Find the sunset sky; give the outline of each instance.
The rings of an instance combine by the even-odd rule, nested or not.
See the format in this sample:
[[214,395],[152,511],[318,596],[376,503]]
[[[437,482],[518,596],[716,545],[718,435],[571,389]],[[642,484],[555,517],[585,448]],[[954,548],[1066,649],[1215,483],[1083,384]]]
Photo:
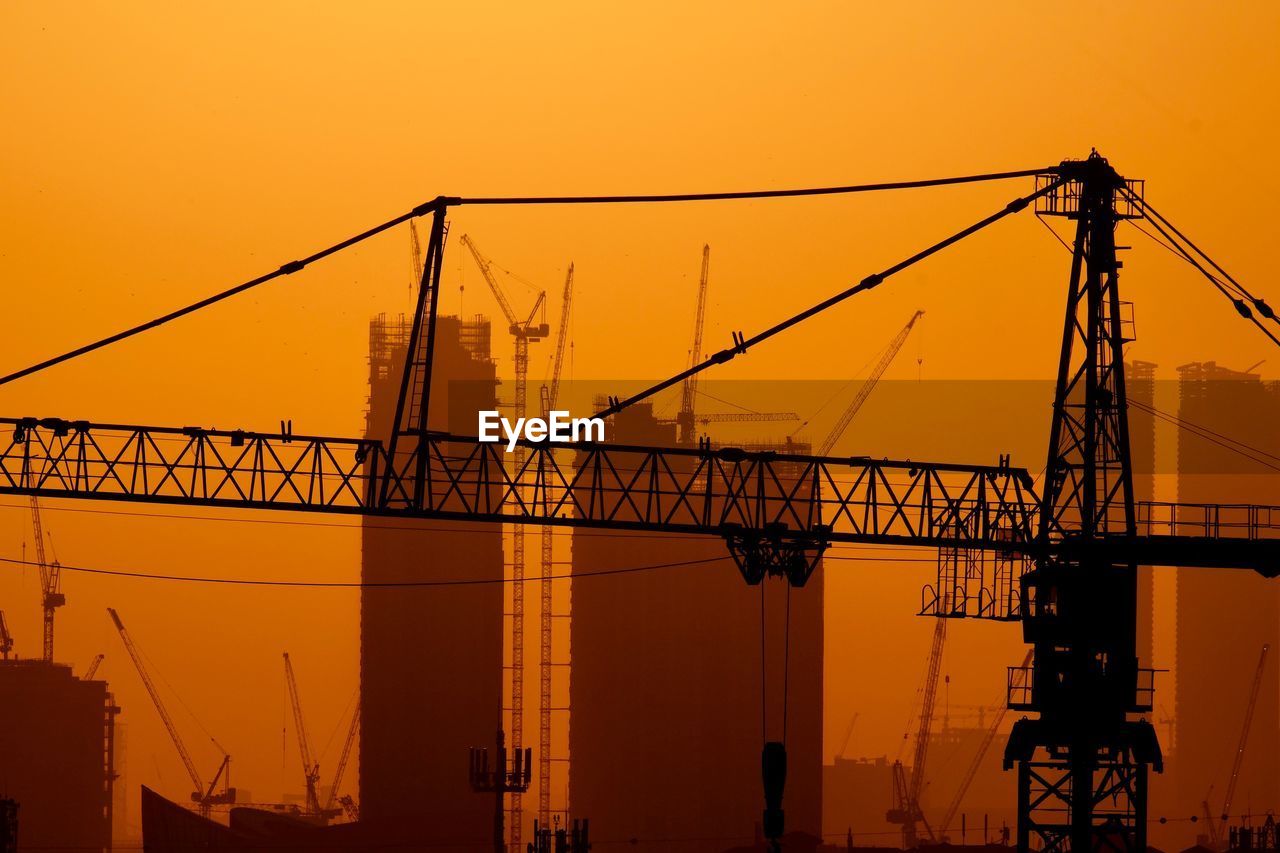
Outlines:
[[[127,4],[5,4],[1,11],[0,270],[8,319],[0,373],[21,367],[253,277],[396,215],[433,196],[686,192],[796,187],[921,178],[1045,166],[1098,149],[1125,175],[1146,179],[1146,198],[1249,287],[1280,302],[1271,254],[1280,220],[1269,162],[1277,144],[1280,4],[1082,3],[898,4],[646,3],[629,13],[611,4],[381,4],[342,12],[308,3]],[[455,238],[468,232],[497,263],[552,293],[554,315],[566,264],[576,263],[572,379],[661,378],[685,367],[702,243],[714,247],[706,346],[720,350],[738,329],[750,334],[987,215],[1032,188],[1028,180],[852,197],[626,208],[461,208],[452,219],[441,310],[494,315],[497,306]],[[139,338],[0,389],[0,414],[267,430],[289,417],[298,432],[356,436],[364,427],[369,317],[411,307],[409,240],[403,227],[305,271]],[[282,759],[282,650],[294,657],[317,749],[329,741],[357,686],[358,600],[356,592],[215,588],[67,574],[57,656],[81,669],[99,652],[129,728],[129,781],[185,793],[182,769],[104,613],[114,605],[160,673],[236,758],[233,781],[264,798],[301,787],[291,740]],[[1068,254],[1026,211],[714,372],[715,379],[851,379],[918,307],[928,320],[890,379],[1050,379],[1057,362]],[[47,502],[46,523],[64,563],[186,575],[355,580],[360,539],[347,520]],[[854,754],[896,754],[932,627],[913,616],[930,569],[847,564],[830,567],[827,740],[838,739],[853,709],[862,708]],[[1165,379],[1184,362],[1210,360],[1280,378],[1272,347],[1190,268],[1124,225],[1124,297],[1135,302],[1138,338],[1128,355],[1158,363]],[[1020,651],[1015,626],[960,626],[954,632],[956,702],[990,703]],[[25,657],[38,654],[38,576],[11,565],[0,573],[0,601]],[[31,528],[25,499],[0,500],[0,557],[21,558]],[[202,769],[217,765],[207,739],[182,709],[179,721]],[[511,341],[494,324],[500,375],[510,378]],[[917,459],[955,447],[920,430]],[[891,632],[901,643],[864,655],[871,632]],[[928,407],[883,415],[930,423]],[[1016,462],[1038,471],[1044,449]],[[962,460],[990,462],[1004,446]],[[990,428],[971,424],[974,447]]]

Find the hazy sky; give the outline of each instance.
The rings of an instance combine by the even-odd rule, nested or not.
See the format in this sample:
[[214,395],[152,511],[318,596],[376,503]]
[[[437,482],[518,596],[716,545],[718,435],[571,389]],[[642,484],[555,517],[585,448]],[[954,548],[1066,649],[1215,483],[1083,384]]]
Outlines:
[[[1043,166],[1099,148],[1124,174],[1147,179],[1146,197],[1249,286],[1280,301],[1272,281],[1276,179],[1266,166],[1276,147],[1279,9],[1275,4],[1094,3],[900,4],[645,3],[630,14],[608,4],[384,4],[341,12],[310,3],[5,4],[1,11],[0,268],[8,320],[0,370],[13,369],[276,267],[438,195],[732,190],[892,180]],[[471,233],[496,262],[557,295],[566,263],[577,263],[573,377],[662,377],[684,366],[702,243],[714,246],[708,347],[726,346],[731,330],[754,331],[990,213],[1030,188],[1027,181],[850,198],[633,209],[461,209],[451,234]],[[0,412],[146,423],[264,428],[291,417],[298,431],[357,435],[364,418],[368,317],[410,306],[408,239],[403,228],[300,274],[139,339],[1,389]],[[356,687],[357,601],[354,593],[215,589],[67,576],[59,657],[82,666],[99,650],[130,727],[130,779],[180,793],[182,771],[108,624],[103,607],[116,606],[160,671],[236,756],[235,782],[265,796],[300,787],[291,745],[281,768],[282,649],[294,655],[316,741],[325,742]],[[928,312],[918,352],[924,377],[1048,378],[1059,344],[1067,252],[1025,212],[733,363],[718,378],[849,378],[919,306]],[[177,573],[349,579],[358,573],[359,539],[338,520],[333,527],[122,517],[51,501],[47,522],[64,562]],[[1209,359],[1275,376],[1272,350],[1192,270],[1126,226],[1123,289],[1136,304],[1138,340],[1129,352],[1163,368]],[[892,658],[848,662],[890,680],[876,696],[831,686],[827,740],[839,737],[853,707],[863,707],[857,752],[896,752],[931,627],[912,618],[921,578],[860,567],[829,587],[835,676],[866,618],[904,638]],[[5,570],[0,599],[26,656],[37,652],[36,575]],[[451,239],[442,300],[446,311],[495,312],[479,276]],[[984,627],[1004,642],[965,702],[994,699],[1005,656],[1019,657],[1014,629]],[[0,517],[0,556],[18,557],[29,527],[24,500],[7,499]],[[193,723],[188,736],[203,768],[216,763]],[[510,341],[495,335],[500,372],[510,376]],[[904,360],[889,376],[913,377],[918,366]]]

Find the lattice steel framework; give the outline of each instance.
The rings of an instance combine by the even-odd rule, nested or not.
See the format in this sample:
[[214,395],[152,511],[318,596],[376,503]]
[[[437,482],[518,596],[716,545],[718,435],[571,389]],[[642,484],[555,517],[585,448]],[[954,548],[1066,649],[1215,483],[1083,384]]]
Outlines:
[[[1135,650],[1135,564],[1248,568],[1273,577],[1280,571],[1280,508],[1138,503],[1133,499],[1122,353],[1125,336],[1113,231],[1119,219],[1138,215],[1142,189],[1095,155],[1043,171],[1033,194],[749,339],[736,333],[734,346],[630,399],[610,402],[610,413],[742,352],[1036,201],[1038,212],[1077,222],[1044,492],[1037,497],[1025,468],[796,455],[728,449],[526,444],[520,464],[509,468],[502,446],[429,429],[432,354],[448,209],[459,204],[588,204],[719,199],[862,191],[1030,176],[1029,171],[931,181],[800,191],[659,196],[467,199],[442,197],[349,240],[204,302],[286,274],[413,217],[430,214],[433,221],[390,441],[1,417],[12,433],[0,445],[0,493],[177,504],[707,534],[724,538],[748,583],[773,575],[801,585],[825,548],[843,542],[948,548],[923,610],[938,615],[1021,619],[1035,654],[1028,686],[1011,675],[1010,706],[1040,715],[1018,722],[1005,759],[1019,768],[1019,847],[1049,850],[1140,850],[1145,844],[1146,773],[1162,760],[1151,724],[1128,717],[1150,708],[1150,686],[1140,685]],[[17,378],[153,326],[152,322],[11,375]]]

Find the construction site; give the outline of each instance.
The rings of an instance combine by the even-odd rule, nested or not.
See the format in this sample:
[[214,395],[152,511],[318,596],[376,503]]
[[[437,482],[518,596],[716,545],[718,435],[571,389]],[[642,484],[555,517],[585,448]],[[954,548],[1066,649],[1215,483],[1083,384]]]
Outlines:
[[[175,265],[176,284],[111,312],[129,278],[48,297],[59,331],[14,338],[0,372],[0,564],[0,853],[347,851],[761,853],[982,850],[1216,853],[1280,850],[1280,328],[1274,284],[1245,262],[1267,237],[1256,230],[1216,230],[1166,162],[1154,176],[1131,146],[1080,150],[1074,133],[1051,155],[860,161],[853,178],[782,180],[745,167],[710,181],[596,174],[581,181],[497,171],[472,194],[445,169],[402,189],[390,212],[289,199],[276,235],[255,231],[235,265]],[[544,428],[556,412],[601,419],[604,440],[560,440]],[[225,256],[178,213],[156,235]],[[532,430],[488,441],[479,425],[492,413]],[[55,263],[35,238],[0,264]],[[15,312],[40,302],[14,285]]]

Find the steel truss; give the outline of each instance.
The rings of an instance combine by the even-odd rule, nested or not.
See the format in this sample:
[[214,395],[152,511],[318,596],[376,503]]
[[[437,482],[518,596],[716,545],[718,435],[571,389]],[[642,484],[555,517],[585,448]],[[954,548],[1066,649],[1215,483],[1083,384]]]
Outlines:
[[[606,415],[744,351],[1035,201],[1039,214],[1064,216],[1077,223],[1044,491],[1037,496],[1023,468],[776,454],[728,449],[526,444],[519,465],[498,445],[433,430],[428,421],[435,327],[448,209],[459,204],[634,203],[859,191],[1028,176],[1012,173],[929,182],[805,191],[638,197],[463,199],[443,196],[348,241],[181,311],[4,377],[8,381],[82,354],[304,266],[417,215],[433,218],[392,436],[387,441],[222,430],[101,424],[56,419],[0,418],[12,433],[0,446],[0,493],[173,504],[655,531],[723,537],[748,583],[774,575],[802,585],[825,549],[835,542],[944,548],[937,585],[926,590],[923,611],[932,615],[1020,619],[1035,655],[1027,683],[1011,677],[1010,706],[1038,714],[1016,725],[1004,761],[1019,771],[1019,848],[1137,850],[1145,848],[1146,772],[1162,762],[1151,724],[1128,717],[1150,710],[1150,687],[1140,687],[1135,648],[1135,564],[1246,568],[1274,577],[1280,569],[1280,508],[1137,503],[1133,495],[1123,364],[1125,333],[1113,231],[1119,219],[1141,215],[1141,189],[1096,155],[1039,173],[1036,190],[968,228],[749,339],[735,332],[735,346],[625,401],[611,401]],[[773,742],[763,757],[771,840],[781,833],[781,778],[769,766],[785,766],[785,748]]]

